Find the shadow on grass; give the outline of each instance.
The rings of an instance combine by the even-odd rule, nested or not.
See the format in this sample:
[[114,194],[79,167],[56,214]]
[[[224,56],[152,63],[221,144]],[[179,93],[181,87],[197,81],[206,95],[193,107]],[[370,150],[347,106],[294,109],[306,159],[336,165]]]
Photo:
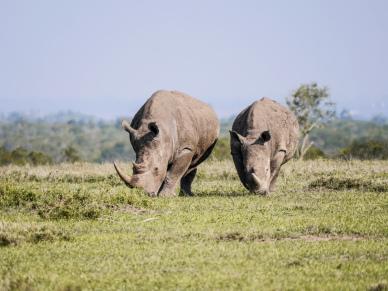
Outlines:
[[266,196],[261,196],[257,194],[244,190],[238,191],[228,191],[224,192],[217,190],[212,190],[210,191],[195,191],[192,196],[187,196],[183,194],[180,193],[179,196],[185,197],[200,198],[209,197],[213,197],[228,198],[233,197],[252,196],[264,197]]
[[321,177],[309,183],[308,188],[313,190],[318,189],[341,190],[357,190],[375,192],[388,192],[388,183],[380,183],[376,181],[371,177],[365,179],[357,178],[348,178],[326,177]]
[[63,230],[53,226],[45,225],[32,225],[16,224],[12,224],[0,223],[0,247],[13,246],[18,245],[24,242],[33,243],[35,244],[46,241],[52,241],[59,240],[70,241],[71,237],[68,233]]

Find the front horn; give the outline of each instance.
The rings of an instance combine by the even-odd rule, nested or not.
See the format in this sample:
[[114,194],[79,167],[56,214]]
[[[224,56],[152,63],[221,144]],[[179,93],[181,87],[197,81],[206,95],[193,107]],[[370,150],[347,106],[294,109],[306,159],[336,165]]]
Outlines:
[[131,177],[126,175],[127,174],[124,174],[122,170],[120,168],[116,163],[117,162],[112,163],[114,164],[115,169],[117,173],[121,179],[128,187],[133,188],[133,186],[131,184]]

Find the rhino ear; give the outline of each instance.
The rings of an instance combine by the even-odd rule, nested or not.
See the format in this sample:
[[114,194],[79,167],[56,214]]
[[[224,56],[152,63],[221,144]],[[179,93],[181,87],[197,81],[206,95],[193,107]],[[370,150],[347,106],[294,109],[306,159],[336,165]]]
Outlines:
[[269,131],[268,130],[263,132],[262,131],[261,138],[262,139],[264,143],[269,141],[271,139],[271,135]]
[[152,122],[148,124],[149,131],[150,130],[153,134],[155,136],[157,136],[159,132],[159,128],[155,122]]
[[269,131],[267,130],[268,131],[263,131],[260,136],[260,137],[254,142],[258,144],[262,144],[262,145],[269,141],[271,139],[271,135]]
[[137,131],[133,128],[131,126],[128,121],[124,120],[122,120],[122,128],[130,134],[134,136],[136,136],[137,135]]
[[245,143],[245,137],[244,137],[235,131],[231,131],[233,130],[229,131],[230,132],[231,140],[233,140],[237,141],[241,144]]

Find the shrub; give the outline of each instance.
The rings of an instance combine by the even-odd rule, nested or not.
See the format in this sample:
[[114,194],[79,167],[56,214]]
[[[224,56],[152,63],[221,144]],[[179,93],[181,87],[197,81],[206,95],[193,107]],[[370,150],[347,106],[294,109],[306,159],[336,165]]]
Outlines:
[[313,160],[321,158],[326,158],[326,156],[324,152],[319,148],[313,145],[308,149],[303,158],[306,160]]
[[6,165],[10,164],[21,165],[29,164],[33,165],[52,164],[52,158],[44,153],[35,151],[28,152],[26,149],[19,147],[9,152],[5,147],[0,147],[0,165]]
[[78,150],[72,146],[69,146],[63,150],[63,161],[65,162],[74,163],[80,161],[81,161]]
[[388,141],[370,140],[354,140],[348,147],[341,149],[341,156],[347,159],[356,158],[364,160],[369,159],[379,159],[384,160],[388,159]]
[[53,162],[51,157],[41,152],[37,152],[33,151],[28,154],[28,160],[30,164],[35,165],[39,165],[52,164],[52,162]]
[[218,160],[222,160],[231,159],[230,150],[229,138],[227,137],[221,137],[217,142],[215,146],[211,155],[212,158]]

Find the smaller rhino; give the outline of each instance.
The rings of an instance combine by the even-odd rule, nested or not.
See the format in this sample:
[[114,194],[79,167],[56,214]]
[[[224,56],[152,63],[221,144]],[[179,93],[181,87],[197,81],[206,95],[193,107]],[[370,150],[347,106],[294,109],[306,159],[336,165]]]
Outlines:
[[281,166],[291,159],[295,153],[298,145],[299,127],[297,120],[294,114],[286,108],[275,101],[267,98],[262,98],[252,104],[241,112],[236,118],[230,131],[231,139],[230,143],[233,160],[240,179],[242,183],[250,192],[265,195],[274,190],[274,186],[280,170]]

